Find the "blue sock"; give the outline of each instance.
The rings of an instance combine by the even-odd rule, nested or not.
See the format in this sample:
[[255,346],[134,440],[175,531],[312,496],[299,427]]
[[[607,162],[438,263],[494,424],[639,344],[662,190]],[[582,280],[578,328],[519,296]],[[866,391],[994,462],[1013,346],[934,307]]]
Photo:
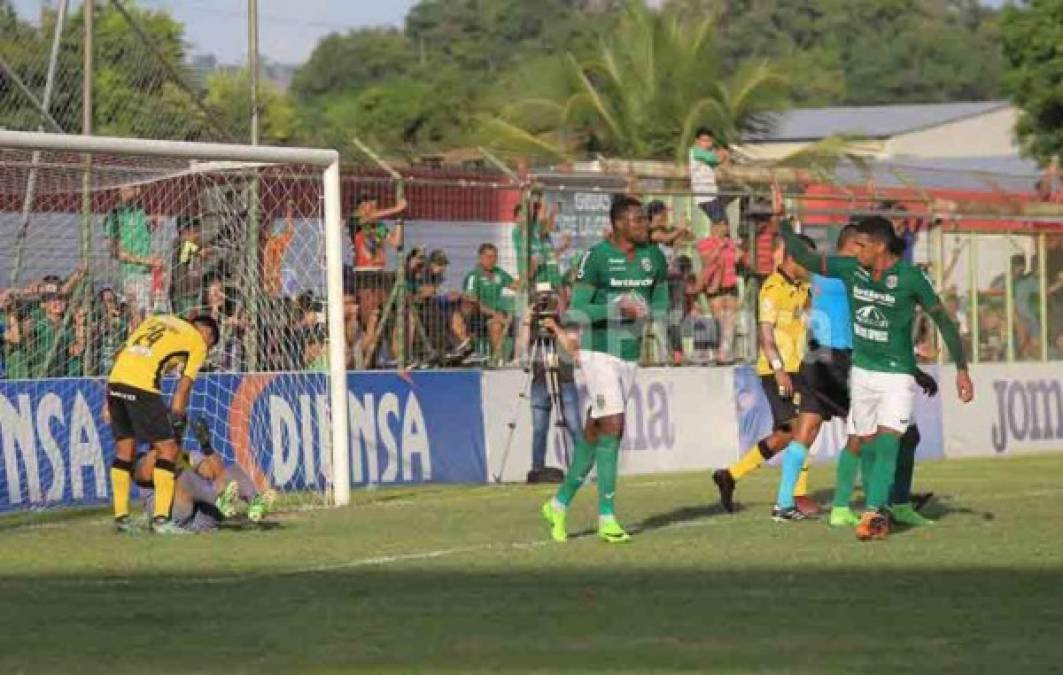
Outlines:
[[795,507],[794,490],[809,449],[797,441],[791,441],[783,453],[782,462],[782,469],[777,498],[777,505],[781,508],[791,508]]

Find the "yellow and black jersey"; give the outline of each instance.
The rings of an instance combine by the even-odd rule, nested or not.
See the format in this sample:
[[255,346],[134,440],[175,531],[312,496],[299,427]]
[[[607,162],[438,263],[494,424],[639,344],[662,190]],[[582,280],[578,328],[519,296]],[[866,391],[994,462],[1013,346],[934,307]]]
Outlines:
[[[775,344],[787,372],[794,373],[798,371],[806,348],[806,311],[809,300],[809,286],[805,281],[791,279],[778,270],[766,279],[759,295],[759,311],[758,322],[770,324],[774,327]],[[764,352],[760,350],[757,365],[758,375],[771,375],[773,371]]]
[[203,364],[207,353],[207,346],[198,329],[190,323],[174,315],[161,315],[147,318],[129,338],[119,353],[108,379],[109,384],[120,384],[146,391],[160,393],[161,380],[167,374],[174,372],[194,380]]

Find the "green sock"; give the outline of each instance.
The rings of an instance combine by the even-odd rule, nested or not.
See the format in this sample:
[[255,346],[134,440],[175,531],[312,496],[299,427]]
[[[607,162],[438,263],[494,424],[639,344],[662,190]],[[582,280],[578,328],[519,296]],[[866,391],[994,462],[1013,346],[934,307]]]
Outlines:
[[572,461],[569,467],[564,480],[556,495],[556,500],[565,507],[569,505],[595,463],[595,446],[585,440],[581,439],[575,446]]
[[874,445],[874,441],[861,446],[860,463],[861,480],[864,491],[865,501],[872,488],[872,484],[877,446]]
[[836,472],[836,485],[833,506],[839,508],[848,507],[851,501],[856,479],[856,475],[861,461],[852,453],[844,448],[839,455]]
[[871,488],[867,495],[866,502],[866,510],[877,510],[887,505],[895,474],[900,442],[899,437],[893,434],[884,433],[877,436],[873,443],[875,447],[875,459],[872,474]]
[[600,516],[614,516],[614,503],[617,481],[620,438],[615,436],[601,435],[596,450],[596,459],[598,470],[597,483]]
[[920,438],[918,428],[912,425],[901,438],[893,486],[891,490],[890,504],[904,504],[909,503],[914,471],[915,457]]

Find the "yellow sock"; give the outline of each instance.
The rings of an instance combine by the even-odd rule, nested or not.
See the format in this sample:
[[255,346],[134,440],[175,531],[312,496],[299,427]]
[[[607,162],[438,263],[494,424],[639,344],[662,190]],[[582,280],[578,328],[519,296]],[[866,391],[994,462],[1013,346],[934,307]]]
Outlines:
[[759,468],[765,459],[761,449],[760,444],[755,445],[744,454],[741,459],[727,469],[736,481]]
[[806,455],[806,457],[794,489],[794,496],[807,496],[808,479],[811,455]]
[[112,501],[115,518],[125,517],[129,515],[129,498],[132,480],[131,467],[127,468],[128,463],[121,460],[115,460],[110,470],[110,476],[112,492]]
[[152,473],[155,493],[154,517],[170,518],[175,488],[175,476],[172,463],[162,460],[158,460]]

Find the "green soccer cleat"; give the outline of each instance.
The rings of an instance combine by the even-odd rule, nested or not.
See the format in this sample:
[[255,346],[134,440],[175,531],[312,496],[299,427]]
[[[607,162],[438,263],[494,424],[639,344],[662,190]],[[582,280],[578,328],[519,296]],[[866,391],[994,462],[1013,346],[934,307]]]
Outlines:
[[239,484],[235,481],[229,481],[216,499],[215,506],[224,518],[229,519],[234,517],[237,514],[236,501],[239,491]]
[[114,522],[116,534],[137,534],[138,530],[130,516],[126,515],[115,518]]
[[917,512],[910,503],[893,505],[889,509],[889,514],[894,523],[912,526],[919,526],[932,525],[935,521],[929,519]]
[[541,513],[550,527],[550,533],[552,540],[559,543],[563,543],[567,541],[566,519],[566,511],[562,509],[558,509],[554,507],[552,500],[549,500],[542,505]]
[[830,512],[829,525],[832,527],[854,527],[860,523],[860,517],[849,507],[833,507]]
[[621,526],[614,516],[608,516],[599,520],[598,534],[599,538],[609,543],[627,543],[631,541],[631,536]]
[[156,517],[151,522],[151,530],[154,534],[169,535],[182,535],[189,534],[189,531],[182,528],[177,525],[170,519],[162,517]]
[[261,522],[266,515],[272,510],[273,505],[276,500],[276,491],[272,489],[268,489],[263,492],[256,494],[252,499],[248,508],[248,519],[256,523]]

